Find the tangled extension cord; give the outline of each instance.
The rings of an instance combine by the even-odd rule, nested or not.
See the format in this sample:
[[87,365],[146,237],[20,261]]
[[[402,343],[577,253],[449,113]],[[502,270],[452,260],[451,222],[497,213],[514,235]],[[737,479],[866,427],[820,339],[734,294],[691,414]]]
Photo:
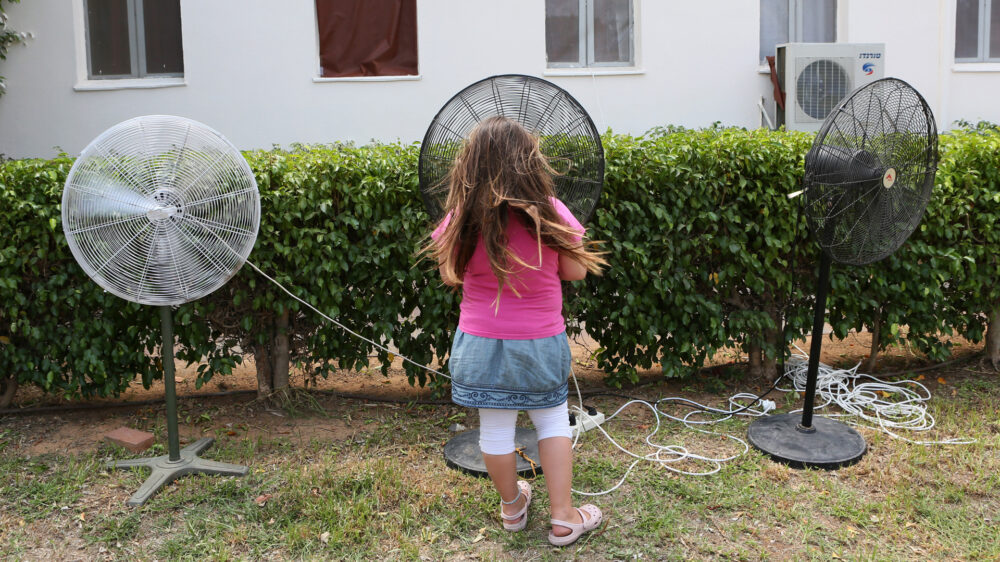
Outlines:
[[[589,492],[572,489],[575,494],[586,496],[600,496],[613,492],[621,486],[635,467],[643,461],[655,463],[670,471],[689,476],[707,476],[720,472],[723,463],[736,459],[749,451],[749,444],[741,438],[730,434],[703,429],[699,426],[714,424],[739,416],[761,417],[777,407],[774,401],[762,399],[777,387],[778,382],[785,377],[779,377],[769,389],[760,395],[739,392],[727,399],[731,408],[727,410],[709,407],[688,399],[679,397],[663,397],[654,403],[641,399],[613,393],[598,393],[630,399],[601,423],[595,426],[615,447],[635,460],[630,464],[621,478],[613,487],[599,492]],[[696,454],[681,445],[664,445],[655,443],[651,440],[660,431],[662,417],[682,423],[687,428],[700,433],[725,437],[741,445],[742,450],[732,455],[721,457],[714,457]],[[644,455],[639,455],[622,446],[602,426],[633,404],[645,406],[653,413],[655,421],[653,429],[643,441],[654,450]],[[660,404],[674,402],[696,409],[681,417],[677,417],[660,410]],[[571,406],[574,414],[583,419],[593,419],[585,408],[575,373],[570,369],[580,406]],[[706,470],[695,472],[682,469],[671,465],[687,460],[709,464]],[[705,414],[723,416],[712,420],[695,420],[691,417]],[[575,450],[578,444],[580,433],[576,434],[572,446]],[[753,400],[745,405],[740,402],[748,399]],[[759,402],[762,409],[752,408]]]
[[[805,392],[809,357],[796,346],[801,353],[792,356],[785,364],[785,371],[764,394],[736,393],[728,399],[730,410],[714,408],[680,397],[662,397],[654,403],[620,394],[610,393],[596,394],[628,398],[627,402],[596,427],[619,450],[636,459],[630,464],[616,485],[600,492],[588,492],[572,489],[575,494],[587,496],[601,496],[616,490],[624,483],[635,466],[644,461],[656,463],[668,470],[690,476],[706,476],[720,472],[723,463],[736,459],[750,451],[747,442],[734,435],[702,429],[698,426],[715,424],[737,416],[760,417],[777,408],[774,402],[762,398],[776,389],[782,392]],[[827,417],[841,417],[846,423],[885,433],[894,438],[918,445],[954,445],[975,443],[975,439],[954,438],[936,441],[917,441],[902,436],[892,430],[926,431],[934,428],[934,417],[927,412],[926,403],[931,399],[931,392],[916,380],[886,382],[870,375],[857,373],[860,363],[851,369],[836,369],[821,363],[818,371],[816,393],[824,402],[813,409],[818,410],[831,405],[839,406],[845,413],[826,414]],[[657,444],[651,440],[661,427],[660,416],[682,423],[686,428],[705,434],[723,436],[741,445],[743,450],[727,457],[709,457],[693,453],[683,446]],[[622,447],[602,426],[632,404],[644,405],[654,413],[655,429],[645,437],[645,442],[654,450],[643,456]],[[673,416],[660,409],[660,404],[674,402],[696,409],[682,417]],[[698,472],[687,471],[670,465],[686,459],[710,464],[710,469]],[[586,408],[574,373],[573,378],[580,404],[571,408],[578,417],[592,419]],[[792,379],[793,389],[781,388],[776,385],[785,378]],[[693,420],[692,416],[712,414],[721,417],[705,420]],[[572,443],[575,450],[579,441],[579,432]],[[905,385],[914,385],[923,392],[913,390]],[[899,395],[899,400],[888,400],[891,395]],[[856,421],[853,417],[878,425]],[[741,400],[753,400],[741,406]],[[759,401],[761,409],[753,408]],[[858,382],[869,378],[872,382]],[[802,412],[801,408],[790,413]]]
[[[598,492],[589,492],[573,489],[573,493],[584,496],[599,496],[609,494],[622,486],[634,468],[643,461],[655,463],[675,473],[691,476],[707,476],[720,472],[723,463],[737,459],[749,451],[749,444],[738,436],[699,428],[731,419],[735,416],[760,417],[777,408],[775,402],[763,398],[773,390],[803,392],[806,384],[808,357],[796,346],[802,354],[793,355],[785,364],[785,371],[763,394],[737,393],[728,398],[729,409],[713,408],[683,397],[662,397],[654,403],[641,399],[613,393],[600,394],[623,397],[629,400],[595,427],[618,449],[634,459],[618,482],[611,488]],[[934,418],[926,411],[926,403],[931,397],[930,391],[917,381],[884,382],[870,375],[856,373],[860,363],[852,369],[835,369],[820,362],[816,392],[825,401],[817,410],[833,405],[839,406],[846,413],[826,415],[830,417],[843,417],[846,423],[883,432],[897,439],[920,445],[974,443],[975,439],[949,439],[941,441],[917,441],[898,435],[893,429],[926,431],[934,427]],[[682,445],[661,445],[651,441],[661,428],[661,417],[682,423],[686,428],[700,433],[725,437],[739,444],[743,450],[729,456],[715,457],[695,454]],[[654,414],[655,426],[643,441],[654,450],[644,455],[639,455],[622,446],[602,426],[633,404],[644,405]],[[450,376],[428,366],[416,362],[352,330],[293,293],[250,261],[246,260],[248,265],[291,297],[347,333],[411,364],[450,380]],[[585,406],[575,373],[570,369],[579,404],[570,408],[581,421],[592,418]],[[664,403],[675,403],[693,408],[691,412],[679,418],[660,409]],[[670,465],[687,460],[709,464],[706,470],[693,472]],[[893,402],[879,397],[879,393],[898,394],[903,398]],[[787,377],[792,379],[793,389],[778,388],[778,383]],[[691,419],[700,415],[713,415],[721,417],[705,420]],[[870,425],[852,420],[851,415],[878,425]],[[579,431],[571,443],[574,450],[579,443]],[[923,390],[921,394],[902,385],[913,385]],[[856,382],[862,378],[868,378],[875,382]],[[753,408],[760,402],[761,409]]]
[[[690,400],[678,397],[662,398],[654,405],[639,399],[632,399],[605,420],[610,421],[631,404],[643,404],[652,411],[656,419],[656,427],[646,438],[646,442],[655,450],[644,456],[637,455],[623,447],[608,434],[600,424],[596,426],[612,444],[620,450],[636,459],[628,468],[620,481],[611,489],[596,493],[573,490],[576,494],[588,496],[604,495],[613,491],[623,484],[634,467],[641,461],[656,462],[677,473],[695,476],[708,476],[721,470],[722,463],[740,457],[749,450],[749,445],[740,437],[701,429],[694,426],[715,423],[739,415],[762,416],[775,408],[775,402],[761,399],[776,388],[779,379],[761,396],[744,393],[733,395],[729,400],[730,406],[740,406],[739,400],[754,398],[752,402],[736,409],[724,410],[707,407]],[[691,429],[706,434],[722,435],[739,443],[744,448],[741,452],[727,457],[717,458],[698,455],[681,446],[655,444],[650,440],[660,430],[660,415],[681,422]],[[277,286],[285,293],[331,323],[353,336],[377,348],[425,370],[450,380],[450,376],[430,367],[416,362],[354,331],[298,296],[247,259],[245,263],[259,274]],[[659,403],[673,401],[698,408],[681,418],[677,418],[659,410]],[[686,459],[710,463],[711,469],[700,472],[690,472],[669,465]],[[575,374],[571,367],[571,373],[580,405],[572,408],[581,418],[590,416],[583,406],[583,400]],[[726,416],[720,419],[705,421],[696,421],[689,418],[704,412]],[[762,400],[763,410],[756,410],[751,407]],[[578,433],[571,446],[576,447],[579,439]]]
[[[837,369],[819,362],[815,393],[824,402],[813,409],[819,410],[831,405],[839,406],[844,413],[824,414],[828,417],[838,417],[852,425],[883,432],[896,439],[919,445],[953,445],[975,443],[976,439],[954,438],[942,440],[914,440],[898,434],[893,430],[930,431],[935,425],[935,419],[927,410],[927,403],[931,397],[929,389],[918,381],[910,379],[888,383],[868,374],[857,373],[860,363],[849,369]],[[796,346],[800,354],[793,355],[786,364],[786,375],[793,381],[793,388],[778,390],[805,392],[809,357]]]

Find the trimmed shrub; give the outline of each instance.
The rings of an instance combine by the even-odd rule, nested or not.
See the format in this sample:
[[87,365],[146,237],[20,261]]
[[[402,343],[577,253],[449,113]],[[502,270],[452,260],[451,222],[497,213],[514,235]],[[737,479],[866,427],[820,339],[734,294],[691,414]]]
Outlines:
[[[154,309],[128,302],[104,291],[87,277],[72,257],[62,231],[60,207],[62,188],[73,161],[61,156],[51,161],[32,160],[8,161],[0,165],[0,231],[4,232],[0,246],[0,378],[9,377],[21,383],[33,383],[48,392],[70,397],[118,395],[138,375],[147,386],[161,374],[158,358],[148,356],[155,353],[159,344],[159,319]],[[215,372],[230,372],[235,358],[212,342],[221,334],[208,333],[204,325],[180,321],[177,330],[181,357],[205,359]]]
[[[810,331],[819,252],[796,201],[785,196],[801,186],[803,159],[812,140],[811,134],[716,128],[694,130],[659,129],[641,137],[606,134],[606,187],[588,230],[610,252],[607,274],[565,286],[570,332],[585,329],[599,344],[595,357],[612,385],[637,380],[638,370],[660,364],[666,377],[686,372],[723,347],[734,346],[750,357],[753,371],[767,378],[790,340]],[[262,225],[251,261],[326,314],[375,341],[398,346],[401,353],[423,364],[446,357],[458,313],[459,296],[441,284],[431,263],[415,264],[415,255],[431,228],[417,188],[417,145],[314,146],[246,153],[261,191]],[[110,296],[89,280],[70,255],[60,224],[60,196],[71,158],[7,161],[0,168],[0,368],[0,374],[68,396],[117,395],[138,375],[147,385],[160,374],[158,316],[154,310]],[[950,353],[939,335],[955,332],[980,342],[1000,306],[998,217],[1000,213],[1000,133],[983,127],[942,135],[938,184],[919,230],[887,260],[861,268],[834,264],[828,308],[835,335],[866,327],[875,335],[872,352],[903,340],[939,359]],[[229,371],[247,354],[255,355],[259,386],[265,392],[286,385],[289,365],[297,364],[317,376],[327,376],[336,368],[361,369],[375,357],[386,372],[391,357],[322,320],[246,266],[218,292],[175,309],[178,359],[200,363],[198,384]],[[444,384],[417,367],[405,364],[412,384]]]

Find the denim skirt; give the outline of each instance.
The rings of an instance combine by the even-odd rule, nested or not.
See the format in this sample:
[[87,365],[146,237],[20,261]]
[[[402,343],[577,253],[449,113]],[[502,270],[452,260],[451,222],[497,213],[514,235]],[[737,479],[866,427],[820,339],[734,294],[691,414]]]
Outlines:
[[452,380],[452,401],[459,405],[475,408],[510,409],[526,410],[554,407],[566,401],[568,396],[568,377],[571,365],[571,353],[565,332],[547,338],[520,340],[487,338],[473,335],[457,330],[453,342],[448,365]]

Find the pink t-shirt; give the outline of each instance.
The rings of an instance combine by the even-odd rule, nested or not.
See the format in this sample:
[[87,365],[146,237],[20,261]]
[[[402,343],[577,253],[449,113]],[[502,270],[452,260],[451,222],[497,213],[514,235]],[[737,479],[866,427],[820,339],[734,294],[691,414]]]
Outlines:
[[[537,339],[557,335],[565,331],[565,322],[562,313],[562,296],[561,283],[558,273],[558,252],[542,244],[540,269],[530,269],[514,264],[516,270],[508,276],[502,291],[498,310],[494,304],[497,297],[498,281],[490,267],[488,255],[480,238],[465,271],[460,312],[459,329],[468,334],[497,339]],[[529,230],[518,220],[512,216],[508,223],[507,235],[511,251],[530,266],[539,265],[538,243],[534,235],[534,229]],[[582,234],[586,230],[560,200],[553,199],[556,210],[565,223]],[[437,240],[451,219],[450,213],[432,233],[432,239]],[[514,287],[519,295],[515,295]]]

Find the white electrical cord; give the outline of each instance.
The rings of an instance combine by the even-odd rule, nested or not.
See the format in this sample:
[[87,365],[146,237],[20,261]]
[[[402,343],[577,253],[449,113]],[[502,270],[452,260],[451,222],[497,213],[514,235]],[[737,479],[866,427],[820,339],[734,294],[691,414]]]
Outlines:
[[388,353],[392,357],[398,357],[403,360],[444,378],[451,379],[451,377],[439,371],[425,365],[416,362],[401,354],[392,351],[388,348],[365,337],[350,329],[335,319],[325,314],[309,303],[291,292],[276,280],[265,273],[253,263],[246,259],[246,263],[259,274],[276,285],[283,291],[297,301],[301,303],[328,321],[339,327],[351,335],[366,342],[379,349]]
[[[609,435],[601,423],[595,427],[619,450],[636,459],[629,466],[617,484],[610,488],[599,492],[588,492],[572,489],[575,494],[586,496],[599,496],[607,494],[619,488],[627,479],[632,470],[642,461],[652,462],[676,473],[692,476],[706,476],[720,472],[722,463],[736,459],[750,450],[746,441],[734,435],[702,429],[696,426],[717,423],[731,418],[735,415],[748,416],[763,416],[775,408],[774,402],[767,400],[760,401],[763,408],[759,410],[741,405],[739,401],[747,399],[758,400],[756,395],[745,393],[740,393],[729,397],[730,411],[706,407],[684,398],[669,397],[658,400],[655,405],[643,400],[634,399],[627,402],[603,421],[606,423],[632,404],[640,404],[650,409],[653,413],[655,421],[654,429],[645,438],[645,443],[654,449],[645,455],[635,454],[621,445]],[[696,454],[679,445],[665,445],[654,443],[652,439],[660,429],[661,416],[683,423],[687,428],[705,434],[723,436],[742,445],[742,450],[732,455],[721,457],[713,457]],[[660,402],[673,400],[681,401],[696,405],[706,411],[693,411],[680,418],[668,414],[659,409]],[[575,373],[571,372],[580,405],[571,407],[579,418],[578,424],[582,425],[584,419],[592,419],[585,409]],[[688,460],[709,464],[705,471],[694,472],[678,468],[670,464]],[[710,420],[692,420],[692,416],[706,414],[722,415],[721,418]],[[577,433],[572,445],[574,449],[578,444],[580,433]]]
[[[632,400],[621,407],[613,414],[605,419],[605,423],[615,417],[627,407],[635,403],[642,404],[651,409],[656,419],[656,427],[646,438],[646,443],[655,450],[643,456],[632,453],[616,442],[599,424],[596,428],[604,434],[606,438],[620,450],[636,459],[629,467],[620,481],[612,488],[603,492],[593,493],[573,490],[576,494],[592,496],[603,495],[615,490],[623,484],[634,467],[643,460],[658,463],[670,470],[686,475],[703,476],[713,474],[719,471],[723,463],[743,455],[749,450],[748,444],[742,439],[731,435],[703,430],[691,424],[707,424],[728,419],[734,415],[765,415],[768,410],[774,408],[774,402],[764,401],[765,407],[763,411],[737,408],[741,412],[712,409],[712,413],[724,415],[722,419],[707,421],[690,420],[691,416],[704,413],[694,410],[680,419],[659,411],[656,406],[642,400]],[[708,457],[692,453],[682,446],[654,444],[651,440],[660,428],[660,415],[682,422],[691,429],[706,434],[722,435],[741,444],[743,450],[737,454],[720,458]],[[274,284],[291,297],[319,315],[351,335],[364,341],[379,349],[435,374],[450,379],[448,375],[392,351],[386,347],[352,330],[293,293],[250,261],[246,260],[247,264],[259,274]],[[668,465],[688,459],[701,461],[712,465],[708,470],[700,472],[691,472]],[[573,406],[582,420],[590,415],[582,408],[583,402],[577,379],[571,368],[571,373],[581,407]],[[742,393],[730,397],[729,402],[732,406],[739,406],[738,400],[747,398],[756,399],[755,395]],[[574,448],[579,438],[579,432],[573,442]]]
[[[942,440],[913,440],[898,434],[893,430],[928,431],[935,426],[935,419],[927,410],[926,404],[932,396],[927,387],[915,380],[910,379],[896,382],[886,382],[870,375],[857,373],[860,363],[849,369],[836,369],[820,362],[817,373],[816,390],[817,401],[824,401],[813,410],[819,410],[831,405],[839,406],[844,413],[824,414],[828,417],[844,418],[845,423],[883,432],[894,438],[918,445],[961,444],[975,443],[974,439],[954,438]],[[805,392],[809,357],[799,348],[800,353],[792,356],[786,363],[786,375],[792,379],[794,389],[778,389],[786,392],[790,391]]]
[[[592,496],[605,495],[619,488],[627,479],[632,470],[642,461],[652,462],[676,473],[692,476],[706,476],[720,472],[723,463],[736,459],[749,451],[749,444],[738,436],[702,429],[696,426],[713,424],[739,416],[760,417],[775,409],[777,404],[770,400],[760,400],[761,409],[741,405],[740,400],[758,400],[757,396],[747,393],[738,393],[728,398],[729,410],[708,407],[682,397],[663,397],[654,404],[641,400],[630,400],[605,419],[605,424],[632,404],[640,404],[652,410],[656,422],[653,430],[644,440],[653,450],[645,455],[635,454],[621,445],[598,423],[595,427],[619,450],[636,459],[631,463],[618,483],[609,489],[598,492],[588,492],[572,489],[577,495]],[[910,380],[888,383],[866,374],[856,374],[860,363],[852,369],[836,369],[820,363],[818,372],[816,395],[825,402],[813,409],[818,410],[834,404],[845,411],[841,414],[827,414],[828,417],[843,417],[846,423],[884,432],[894,438],[921,445],[944,444],[970,444],[976,440],[954,438],[941,441],[915,441],[899,435],[892,430],[927,431],[934,427],[935,419],[926,411],[926,403],[931,397],[930,391],[917,381]],[[742,450],[732,455],[721,457],[698,455],[679,445],[665,445],[654,443],[652,439],[660,429],[660,416],[679,422],[689,429],[705,434],[723,436],[741,445]],[[412,360],[357,333],[294,294],[247,259],[248,265],[287,294],[341,329],[381,350],[437,375],[450,379],[448,375]],[[805,391],[808,357],[803,353],[787,360],[784,376],[792,378],[794,391]],[[661,402],[685,402],[698,408],[679,418],[658,409]],[[579,404],[572,407],[582,427],[583,419],[592,419],[583,406],[583,400],[575,374],[570,368]],[[685,460],[707,463],[710,467],[700,472],[687,471],[670,465]],[[722,417],[705,420],[690,419],[700,415],[714,415]],[[879,425],[875,426],[852,420],[850,415]],[[924,392],[919,393],[903,385],[914,385]],[[571,446],[576,449],[580,435],[579,431]],[[888,400],[888,395],[900,395],[899,400]],[[863,377],[875,382],[858,382]],[[793,390],[777,388],[786,392]]]
[[[379,349],[386,352],[392,357],[398,356],[403,360],[435,374],[450,379],[451,377],[430,367],[416,362],[403,355],[392,351],[388,348],[365,337],[347,327],[335,319],[327,315],[308,302],[297,296],[279,282],[267,274],[247,258],[243,261],[259,274],[274,284],[291,297],[319,315],[323,318],[337,326],[351,335],[366,342]],[[214,231],[198,223],[197,223],[208,232],[212,234],[227,248],[235,255],[240,257],[240,254],[230,246],[228,242],[222,238]]]
[[[659,463],[668,469],[685,475],[703,476],[716,473],[721,469],[722,463],[736,458],[746,453],[750,448],[745,441],[735,436],[700,429],[689,424],[707,424],[728,419],[734,415],[765,415],[768,410],[774,408],[774,402],[764,401],[765,409],[760,411],[747,408],[739,412],[712,409],[714,413],[722,414],[727,417],[712,421],[695,421],[688,418],[704,412],[693,411],[682,418],[677,418],[664,413],[655,406],[645,401],[634,400],[625,404],[604,421],[611,420],[627,407],[634,403],[640,403],[651,409],[656,417],[656,427],[646,438],[646,443],[655,449],[644,457],[634,454],[617,443],[600,425],[596,426],[612,444],[625,453],[637,459],[629,467],[620,481],[612,488],[603,492],[591,493],[573,490],[577,494],[591,496],[603,495],[615,490],[623,484],[634,467],[643,460]],[[706,457],[692,453],[682,446],[654,444],[651,440],[660,428],[660,414],[672,419],[680,421],[693,430],[708,434],[722,435],[743,445],[743,450],[737,454],[721,458]],[[251,261],[246,260],[247,264],[259,274],[273,283],[292,298],[351,335],[364,341],[379,349],[435,374],[450,379],[448,375],[396,353],[348,328],[338,321],[322,312],[308,302],[297,296],[279,282],[265,273]],[[691,459],[711,464],[711,469],[701,472],[691,472],[673,467],[668,464],[679,462],[687,459]],[[573,406],[582,420],[590,415],[582,408],[583,402],[578,382],[571,367],[571,373],[581,407]],[[729,398],[730,405],[739,406],[737,400],[749,398],[756,399],[755,395],[743,393]],[[579,438],[579,432],[573,442],[574,448]]]
[[[638,464],[643,461],[656,463],[666,469],[689,476],[707,476],[718,472],[724,462],[736,459],[749,451],[749,445],[742,439],[733,435],[701,429],[697,425],[708,425],[731,419],[734,415],[760,417],[775,409],[777,404],[770,400],[760,400],[761,409],[741,406],[740,400],[758,400],[757,396],[747,393],[738,393],[729,398],[729,410],[708,407],[684,398],[672,397],[661,398],[654,404],[641,400],[630,400],[605,419],[605,424],[631,404],[642,404],[654,412],[655,428],[644,440],[653,450],[645,455],[639,455],[623,447],[600,425],[595,426],[619,450],[636,459],[629,465],[621,479],[611,488],[598,492],[571,491],[579,495],[590,496],[605,495],[619,488]],[[922,445],[947,444],[971,444],[975,439],[954,438],[938,441],[917,441],[898,435],[894,430],[927,431],[934,427],[934,417],[926,411],[926,403],[931,397],[930,391],[917,381],[884,382],[873,376],[856,372],[860,364],[851,369],[835,369],[820,362],[817,379],[816,396],[824,402],[813,409],[818,410],[831,405],[839,406],[845,413],[825,415],[829,417],[841,417],[846,423],[882,432],[907,442]],[[692,453],[687,448],[677,445],[660,445],[651,441],[660,428],[660,416],[682,423],[689,429],[707,434],[724,436],[740,444],[743,450],[727,457],[709,457]],[[794,388],[776,390],[804,392],[807,378],[808,356],[795,354],[785,364],[785,376],[792,379]],[[660,402],[678,401],[701,408],[680,417],[673,416],[659,409]],[[668,464],[690,459],[707,463],[711,468],[698,472],[682,470]],[[585,409],[576,376],[571,372],[580,405],[571,408],[580,419],[592,419]],[[712,414],[722,416],[714,419],[694,420],[691,416]],[[852,416],[878,425],[872,425],[851,419]],[[580,432],[573,441],[573,448],[577,448]],[[922,393],[905,386],[914,384]],[[862,377],[874,382],[858,382]],[[893,395],[899,396],[895,401],[888,398]]]

